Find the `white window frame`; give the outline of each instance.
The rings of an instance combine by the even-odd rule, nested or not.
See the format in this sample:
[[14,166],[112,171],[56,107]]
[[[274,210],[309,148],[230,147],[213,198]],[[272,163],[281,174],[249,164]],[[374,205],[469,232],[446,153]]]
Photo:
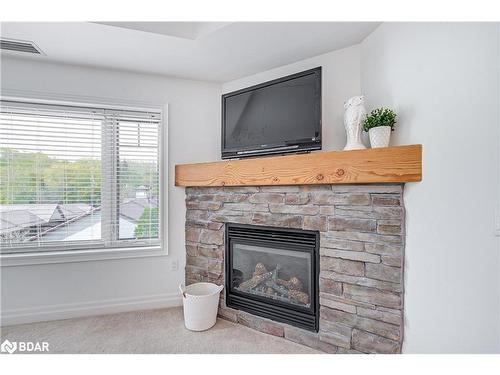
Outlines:
[[75,262],[103,260],[147,257],[168,255],[168,189],[169,185],[168,162],[168,104],[136,103],[118,100],[72,96],[70,101],[67,100],[68,96],[54,95],[55,94],[46,95],[39,93],[2,90],[0,100],[27,102],[25,103],[77,106],[81,107],[100,108],[129,111],[148,111],[161,113],[159,148],[160,148],[159,165],[160,202],[159,213],[159,230],[160,244],[151,246],[142,246],[96,247],[91,245],[84,249],[77,249],[59,250],[65,245],[61,244],[53,246],[44,246],[43,250],[18,253],[0,254],[0,267]]

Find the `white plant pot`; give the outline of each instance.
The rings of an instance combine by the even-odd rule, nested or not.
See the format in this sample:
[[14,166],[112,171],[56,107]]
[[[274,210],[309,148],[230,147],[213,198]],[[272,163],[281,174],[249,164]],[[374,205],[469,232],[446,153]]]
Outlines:
[[370,143],[372,148],[380,148],[389,146],[391,131],[391,126],[380,126],[369,129],[369,135]]

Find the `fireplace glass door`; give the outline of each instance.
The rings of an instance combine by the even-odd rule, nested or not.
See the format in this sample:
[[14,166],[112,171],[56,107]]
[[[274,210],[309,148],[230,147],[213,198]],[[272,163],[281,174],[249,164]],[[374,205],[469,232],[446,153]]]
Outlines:
[[317,330],[317,303],[318,257],[317,250],[319,243],[319,232],[301,230],[234,224],[226,224],[226,302],[229,307],[237,308],[262,316],[312,330]]
[[232,277],[232,289],[242,293],[307,308],[311,307],[311,253],[284,249],[275,246],[252,245],[236,242],[233,246],[232,256],[233,260]]

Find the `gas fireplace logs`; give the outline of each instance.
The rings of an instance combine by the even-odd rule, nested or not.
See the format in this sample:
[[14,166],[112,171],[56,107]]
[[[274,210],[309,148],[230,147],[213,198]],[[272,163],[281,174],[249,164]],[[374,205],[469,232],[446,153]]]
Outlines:
[[252,278],[249,279],[239,284],[238,289],[247,292],[252,292],[259,288],[261,289],[260,292],[265,294],[272,298],[274,296],[285,298],[306,305],[309,303],[309,295],[303,291],[303,283],[296,277],[292,277],[288,280],[285,280],[278,278],[278,272],[280,268],[279,263],[273,271],[268,271],[263,263],[257,263]]

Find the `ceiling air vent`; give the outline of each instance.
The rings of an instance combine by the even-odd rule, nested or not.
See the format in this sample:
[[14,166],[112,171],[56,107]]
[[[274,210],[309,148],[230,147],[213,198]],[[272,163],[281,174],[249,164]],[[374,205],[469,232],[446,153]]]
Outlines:
[[38,54],[43,54],[41,50],[32,42],[0,38],[0,49],[3,51],[21,52],[25,53]]

